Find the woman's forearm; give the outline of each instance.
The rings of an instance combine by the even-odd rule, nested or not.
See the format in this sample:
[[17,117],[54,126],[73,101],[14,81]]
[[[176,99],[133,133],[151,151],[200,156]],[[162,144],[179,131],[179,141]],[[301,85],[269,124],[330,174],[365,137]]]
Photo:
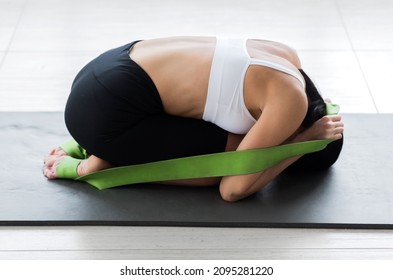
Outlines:
[[[259,191],[288,167],[300,158],[302,156],[295,156],[287,159],[261,172],[247,175],[233,176],[227,176],[222,179],[220,185],[220,193],[224,200],[229,201],[235,201],[240,200]],[[287,143],[295,143],[309,140],[305,134],[299,134]]]
[[289,166],[302,156],[297,156],[285,160],[261,172],[247,175],[233,176],[229,176],[225,177],[221,180],[220,187],[220,192],[223,199],[227,201],[232,202],[240,200],[257,192],[267,185],[271,181],[276,177]]

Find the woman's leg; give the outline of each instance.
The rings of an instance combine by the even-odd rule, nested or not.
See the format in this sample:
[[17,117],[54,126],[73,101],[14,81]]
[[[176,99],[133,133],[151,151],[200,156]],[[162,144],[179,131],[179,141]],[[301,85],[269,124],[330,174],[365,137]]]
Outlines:
[[[108,142],[105,148],[105,160],[93,155],[87,159],[81,161],[77,168],[77,175],[80,176],[114,166],[121,166],[190,156],[222,152],[229,149],[234,149],[238,136],[232,135],[228,138],[228,133],[220,128],[210,123],[204,121],[186,118],[177,117],[166,115],[155,115],[147,118],[125,131],[113,141]],[[69,156],[62,148],[53,149],[45,160],[45,166],[44,173],[50,180],[60,177],[56,172],[57,168],[64,158]],[[212,180],[193,180],[193,184],[202,185],[211,184]]]
[[172,116],[164,114],[158,114],[147,117],[124,131],[106,145],[105,154],[103,158],[115,166],[120,166],[144,163],[170,159],[221,152],[224,152],[226,148],[228,133],[222,129],[211,123],[200,120]]

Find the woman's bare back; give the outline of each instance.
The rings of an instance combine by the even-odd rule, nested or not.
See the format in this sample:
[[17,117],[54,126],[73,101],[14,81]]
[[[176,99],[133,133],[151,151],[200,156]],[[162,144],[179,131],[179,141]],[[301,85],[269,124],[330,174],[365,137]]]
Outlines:
[[161,97],[165,110],[169,114],[188,117],[201,118],[203,113],[204,103],[206,99],[210,69],[215,47],[215,38],[211,37],[176,37],[150,40],[143,41],[135,45],[129,56],[147,72],[154,82]]
[[[210,71],[216,43],[216,38],[212,37],[172,37],[142,41],[135,45],[130,53],[130,57],[136,62],[149,74],[156,86],[161,97],[166,112],[173,115],[196,118],[199,119],[202,117],[207,95]],[[247,45],[247,51],[251,57],[267,59],[287,66],[296,70],[300,67],[300,63],[295,51],[287,46],[279,43],[261,40],[248,40]],[[252,71],[267,71],[267,76],[278,71],[262,67],[258,67]],[[255,100],[255,98],[246,96],[245,99]],[[249,108],[250,112],[256,108]],[[287,75],[283,73],[277,73],[280,75]],[[245,89],[244,95],[248,94]]]

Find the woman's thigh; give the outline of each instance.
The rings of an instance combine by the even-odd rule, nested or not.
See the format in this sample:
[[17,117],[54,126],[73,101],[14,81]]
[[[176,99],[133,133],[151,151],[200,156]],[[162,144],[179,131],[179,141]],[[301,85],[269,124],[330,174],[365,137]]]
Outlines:
[[115,165],[129,165],[190,156],[214,153],[220,152],[224,152],[227,144],[228,133],[224,130],[211,123],[200,120],[172,116],[164,114],[150,116],[134,125],[126,130],[120,135],[107,144],[106,150],[106,154],[104,159]]

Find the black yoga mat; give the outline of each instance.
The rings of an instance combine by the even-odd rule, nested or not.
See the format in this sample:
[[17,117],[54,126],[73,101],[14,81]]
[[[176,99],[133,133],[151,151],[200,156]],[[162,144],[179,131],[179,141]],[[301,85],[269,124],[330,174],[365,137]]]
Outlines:
[[286,227],[339,228],[393,228],[393,115],[354,114],[344,116],[346,128],[346,138],[341,158],[332,168],[325,172],[305,175],[281,175],[272,183],[255,195],[236,203],[227,203],[221,200],[217,187],[186,187],[151,184],[128,186],[100,191],[84,183],[64,180],[49,181],[42,175],[43,157],[52,148],[61,143],[69,137],[64,125],[61,113],[5,113],[0,113],[0,225],[136,225],[159,226],[217,226],[240,227]]

